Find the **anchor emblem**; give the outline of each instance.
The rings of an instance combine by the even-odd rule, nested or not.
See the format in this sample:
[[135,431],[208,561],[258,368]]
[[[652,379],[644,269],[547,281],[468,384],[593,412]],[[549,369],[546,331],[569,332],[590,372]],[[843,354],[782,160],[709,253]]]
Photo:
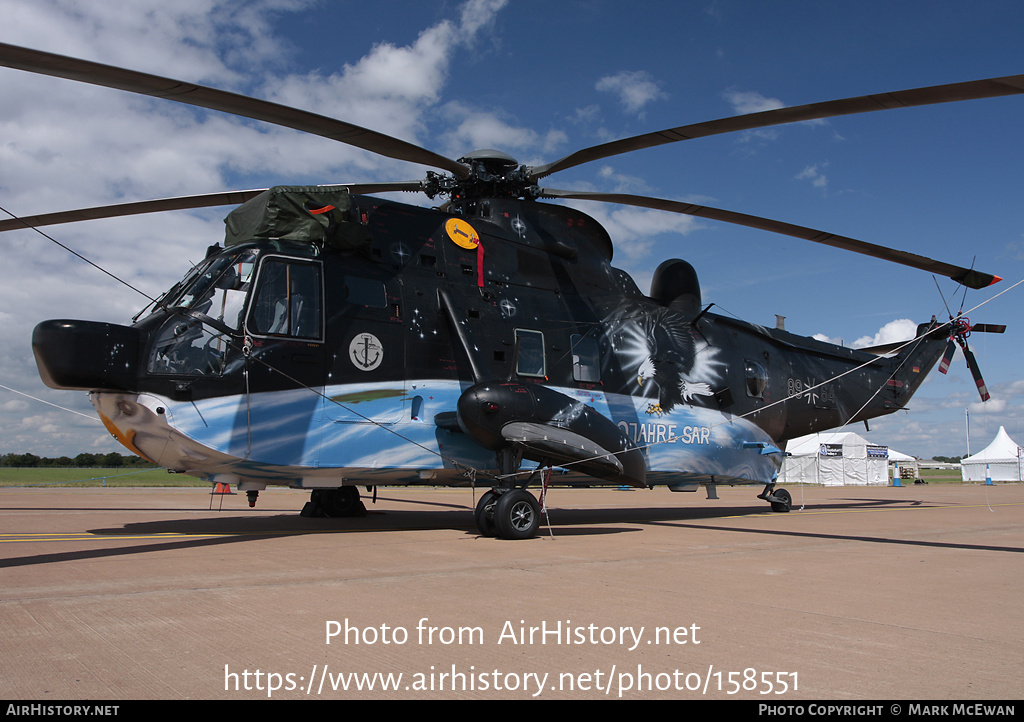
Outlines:
[[383,346],[377,337],[370,333],[360,333],[350,342],[349,351],[350,359],[359,370],[370,371],[375,369],[381,364],[383,357]]

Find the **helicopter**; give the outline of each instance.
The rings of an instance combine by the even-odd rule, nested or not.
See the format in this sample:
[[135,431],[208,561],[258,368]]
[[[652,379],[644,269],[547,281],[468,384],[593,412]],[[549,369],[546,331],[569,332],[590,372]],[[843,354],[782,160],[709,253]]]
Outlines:
[[[648,294],[613,263],[613,239],[594,218],[572,207],[543,200],[614,203],[692,215],[804,239],[945,276],[973,290],[1002,280],[992,274],[781,221],[648,196],[561,190],[538,185],[547,176],[595,160],[684,140],[858,113],[1024,93],[1023,75],[892,92],[752,113],[658,131],[585,148],[546,165],[525,166],[500,150],[477,150],[455,160],[372,130],[279,104],[149,74],[0,43],[0,65],[162,98],[309,132],[385,156],[434,168],[419,181],[271,187],[88,208],[2,221],[0,231],[171,210],[237,204],[225,219],[225,235],[183,279],[140,311],[130,325],[67,319],[43,320],[33,331],[32,346],[42,381],[54,389],[85,390],[106,428],[125,448],[161,467],[246,491],[251,506],[271,484],[310,491],[301,515],[339,517],[366,513],[358,487],[413,485],[485,487],[473,514],[480,534],[507,539],[532,538],[540,528],[542,509],[530,486],[606,485],[714,493],[718,485],[757,485],[772,511],[789,512],[793,497],[775,484],[789,439],[902,410],[936,363],[943,373],[959,344],[984,400],[989,394],[966,340],[971,332],[1003,332],[1006,326],[972,323],[960,315],[919,324],[915,337],[902,344],[857,350],[714,313],[703,301],[697,270],[684,259],[668,259],[657,268]],[[441,205],[423,207],[375,197],[396,190],[421,194]]]

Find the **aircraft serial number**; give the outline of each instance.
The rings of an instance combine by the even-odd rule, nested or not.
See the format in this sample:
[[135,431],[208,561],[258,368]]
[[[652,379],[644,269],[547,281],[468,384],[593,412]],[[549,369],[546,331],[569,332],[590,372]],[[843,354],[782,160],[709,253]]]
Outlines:
[[811,405],[827,408],[832,408],[836,405],[835,387],[829,384],[821,385],[814,379],[788,378],[787,383],[787,396],[792,397],[802,397]]

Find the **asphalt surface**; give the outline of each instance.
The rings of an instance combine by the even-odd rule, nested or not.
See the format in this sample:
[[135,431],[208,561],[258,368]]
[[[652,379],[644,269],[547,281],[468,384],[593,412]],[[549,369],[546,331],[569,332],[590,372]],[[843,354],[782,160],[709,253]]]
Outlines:
[[309,520],[298,516],[307,494],[288,490],[265,491],[252,511],[243,494],[211,497],[205,489],[0,489],[0,700],[271,699],[530,699],[742,699],[777,702],[800,700],[1010,700],[1024,697],[1024,484],[885,487],[793,488],[794,512],[774,515],[751,488],[722,488],[718,500],[666,491],[553,490],[548,497],[551,525],[535,540],[507,541],[478,537],[473,522],[471,489],[383,489],[366,518]]

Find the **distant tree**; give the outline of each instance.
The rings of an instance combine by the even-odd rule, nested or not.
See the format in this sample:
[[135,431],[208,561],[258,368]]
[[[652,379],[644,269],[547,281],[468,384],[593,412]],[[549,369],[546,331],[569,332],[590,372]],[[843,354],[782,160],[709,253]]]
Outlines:
[[79,453],[74,459],[74,465],[77,467],[92,467],[96,466],[96,455],[91,453]]
[[24,454],[10,454],[9,465],[12,466],[21,468],[28,467],[35,467],[40,466],[41,458],[31,453]]
[[48,457],[42,457],[29,453],[24,454],[10,453],[0,455],[0,467],[42,467],[87,468],[98,467],[119,468],[123,467],[140,468],[158,468],[155,464],[135,455],[124,455],[114,452],[103,454],[96,454],[84,452],[73,457],[63,456],[54,458]]

